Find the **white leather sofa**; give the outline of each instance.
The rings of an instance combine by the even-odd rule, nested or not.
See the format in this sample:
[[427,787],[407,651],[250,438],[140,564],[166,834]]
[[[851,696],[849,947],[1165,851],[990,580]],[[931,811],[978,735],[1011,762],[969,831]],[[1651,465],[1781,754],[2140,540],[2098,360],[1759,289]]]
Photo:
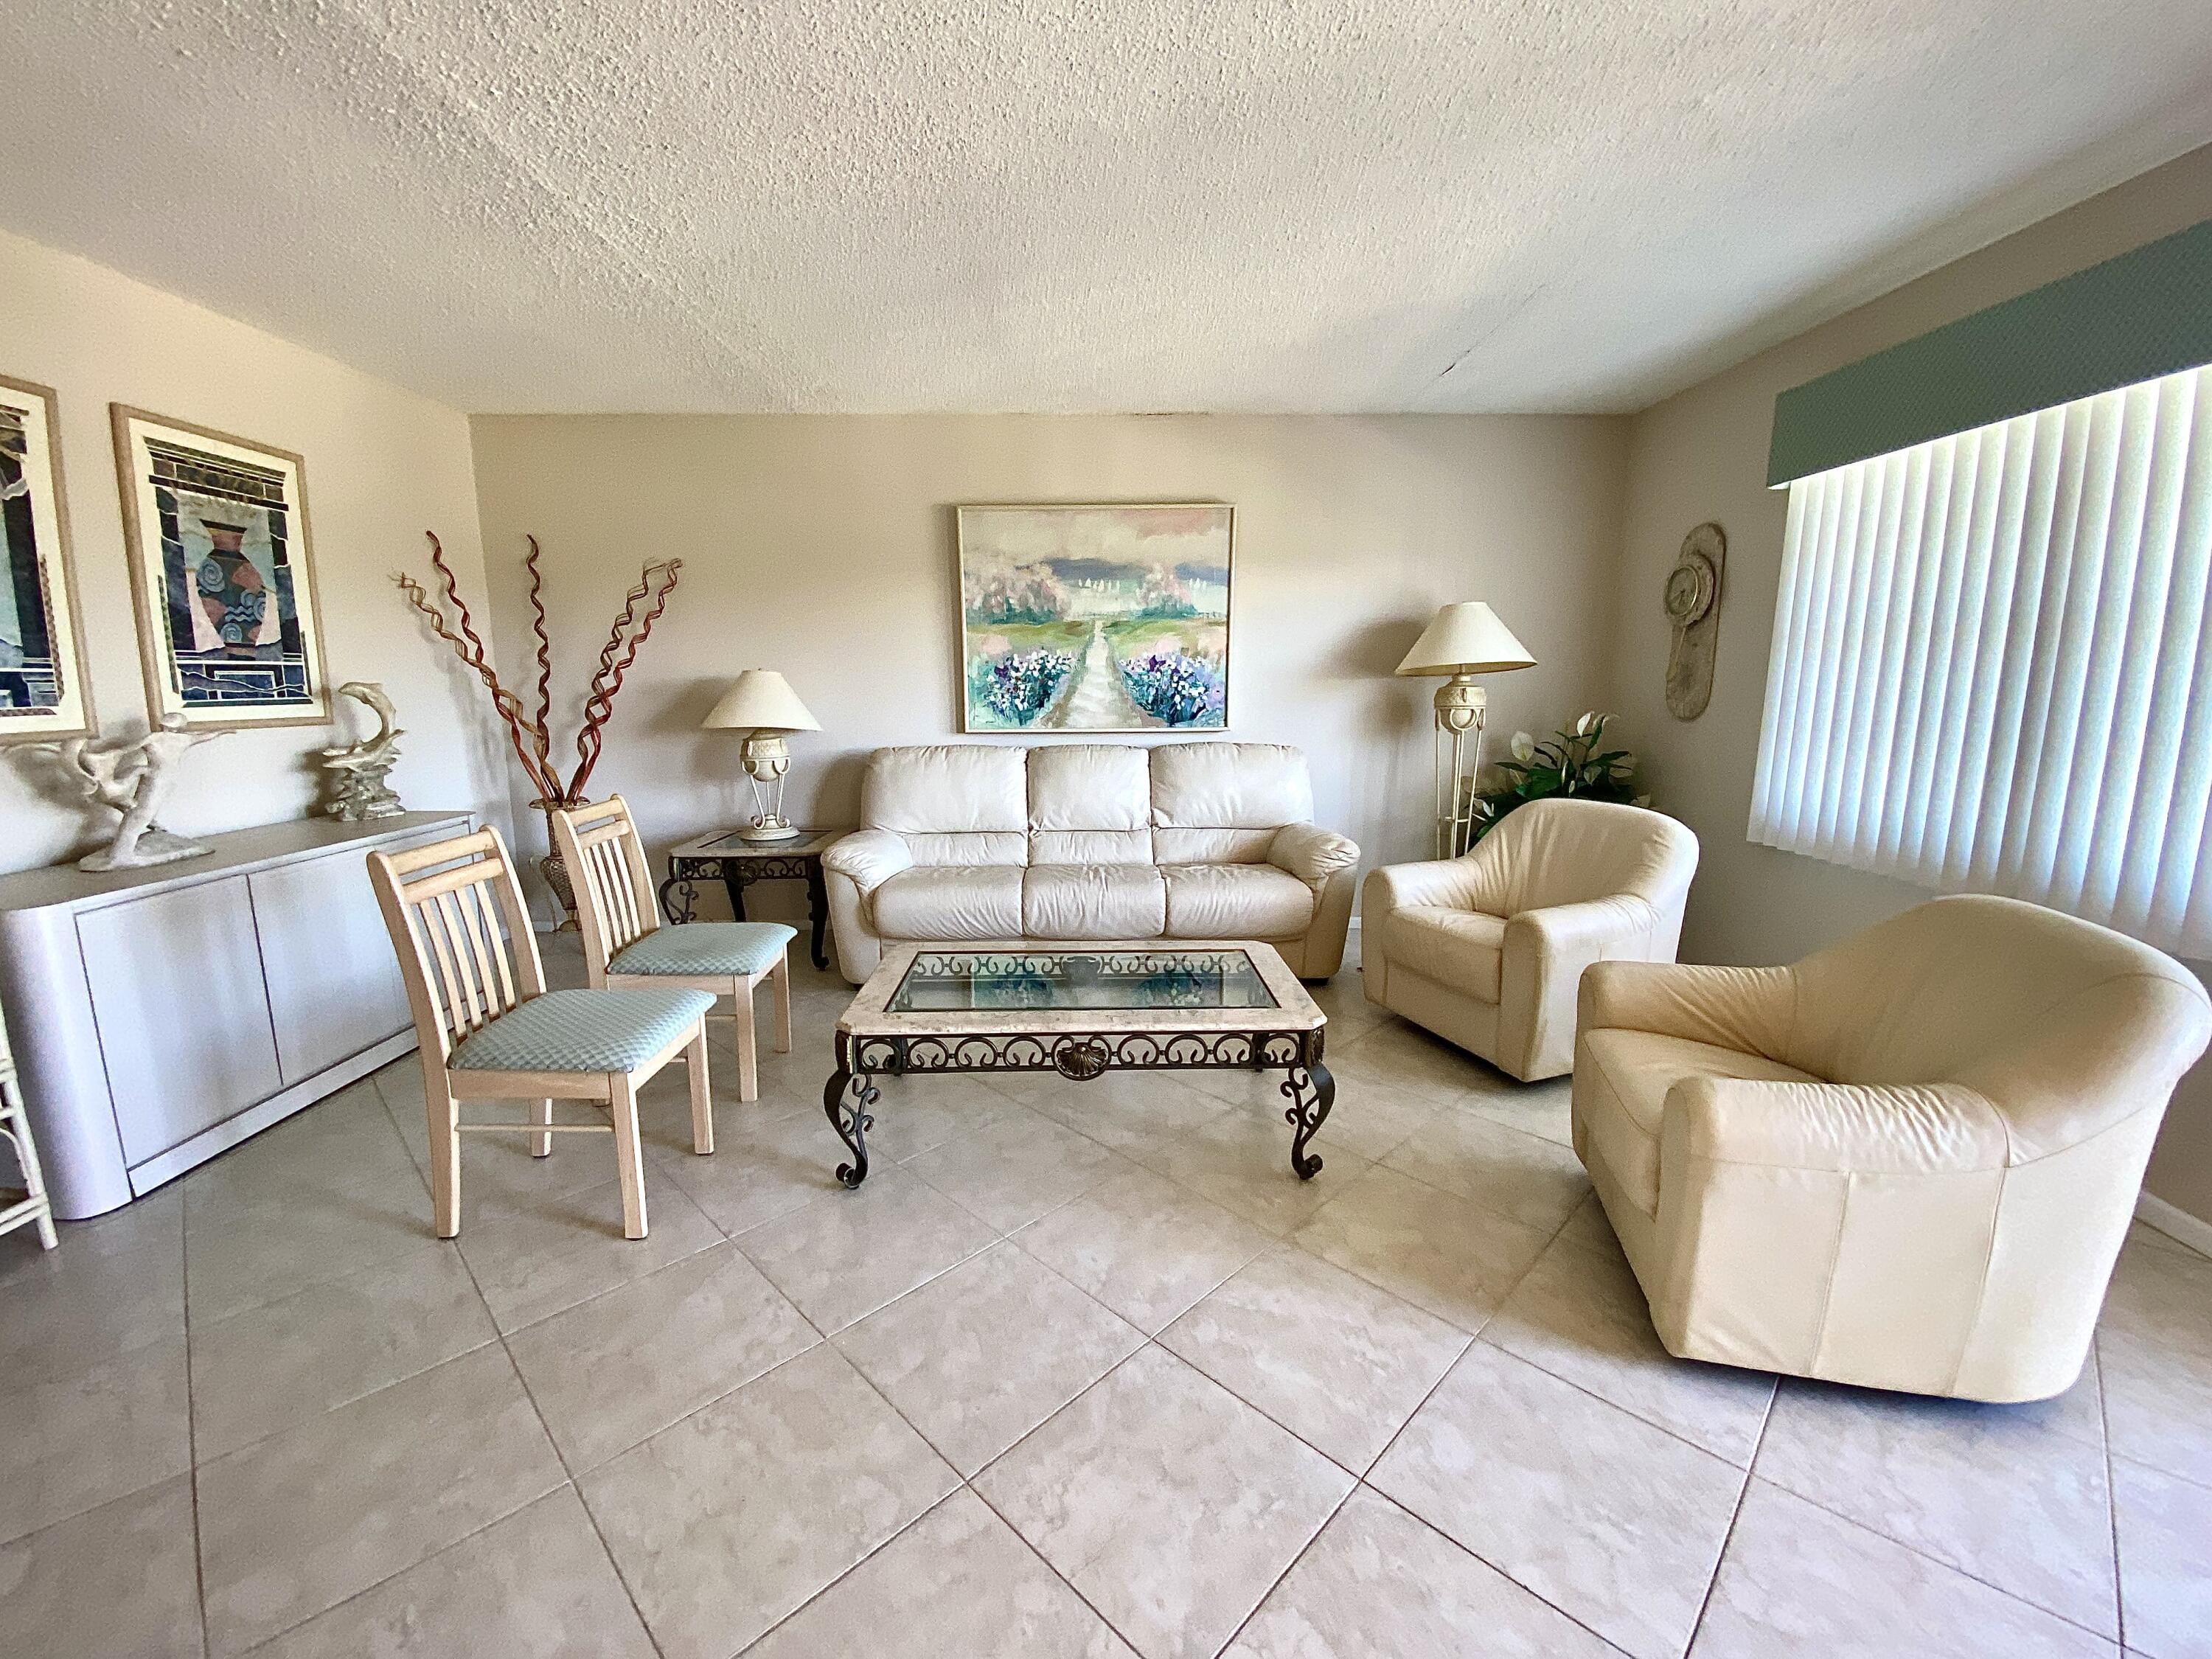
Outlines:
[[1673,961],[1698,852],[1695,835],[1674,819],[1632,806],[1565,798],[1534,801],[1515,811],[1458,859],[1378,868],[1367,876],[1362,896],[1362,976],[1365,997],[1527,1081],[1562,1075],[1574,1064],[1577,983],[1585,967],[1601,959]]
[[1304,754],[1291,746],[1216,741],[1158,745],[1077,744],[1025,748],[981,744],[881,748],[869,760],[862,789],[862,829],[831,845],[822,860],[841,969],[857,985],[878,965],[884,940],[1255,939],[1271,942],[1300,977],[1325,980],[1341,965],[1358,848],[1346,838],[1313,826],[1311,784]]
[[1931,902],[1790,967],[1753,969],[1599,963],[1584,975],[1572,1100],[1573,1141],[1647,1297],[1659,1338],[1676,1355],[1890,1389],[2003,1402],[2048,1398],[2076,1380],[2170,1093],[2212,1037],[2212,1003],[2193,975],[2157,951],[2106,929],[2007,898],[1958,896]]

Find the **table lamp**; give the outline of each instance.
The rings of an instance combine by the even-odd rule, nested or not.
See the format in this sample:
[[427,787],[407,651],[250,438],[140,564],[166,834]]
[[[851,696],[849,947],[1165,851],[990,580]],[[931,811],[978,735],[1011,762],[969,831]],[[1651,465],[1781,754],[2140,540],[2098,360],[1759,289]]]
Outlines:
[[750,823],[735,833],[747,842],[770,842],[798,838],[803,832],[781,816],[783,789],[791,759],[784,734],[793,731],[819,731],[821,727],[779,672],[750,667],[742,672],[702,721],[703,729],[743,729],[748,732],[741,750],[741,763],[749,776],[756,811]]
[[1435,694],[1437,816],[1437,857],[1448,858],[1462,854],[1470,844],[1475,784],[1480,767],[1486,698],[1474,675],[1533,666],[1535,659],[1484,602],[1472,601],[1445,605],[1395,671],[1398,676],[1449,676]]

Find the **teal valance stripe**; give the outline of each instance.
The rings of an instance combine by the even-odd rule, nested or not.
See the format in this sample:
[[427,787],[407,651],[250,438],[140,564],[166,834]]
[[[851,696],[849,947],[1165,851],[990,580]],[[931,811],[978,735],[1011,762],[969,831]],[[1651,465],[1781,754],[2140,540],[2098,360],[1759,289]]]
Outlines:
[[1771,486],[2212,362],[2212,220],[2209,220],[1784,392],[1777,399],[1767,476]]

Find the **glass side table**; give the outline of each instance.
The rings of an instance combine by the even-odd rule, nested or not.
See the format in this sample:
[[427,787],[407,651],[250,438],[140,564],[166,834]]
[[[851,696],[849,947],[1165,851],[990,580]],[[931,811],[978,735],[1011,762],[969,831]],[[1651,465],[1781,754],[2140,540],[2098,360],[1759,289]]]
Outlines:
[[661,910],[672,924],[692,921],[700,885],[719,881],[725,889],[735,919],[748,920],[744,889],[757,881],[793,878],[806,883],[811,931],[811,957],[817,971],[829,967],[824,942],[829,913],[820,854],[848,830],[842,829],[805,829],[796,837],[773,842],[747,841],[733,830],[718,830],[677,846],[669,854],[669,876],[659,887]]

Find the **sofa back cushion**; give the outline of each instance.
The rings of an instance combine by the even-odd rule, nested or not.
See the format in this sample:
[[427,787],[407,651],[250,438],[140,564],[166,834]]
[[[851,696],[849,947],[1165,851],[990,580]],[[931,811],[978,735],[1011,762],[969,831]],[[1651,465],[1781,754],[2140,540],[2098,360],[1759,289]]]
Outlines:
[[1287,823],[1310,822],[1314,813],[1310,780],[1303,751],[1287,745],[1218,742],[1167,744],[1150,750],[1153,856],[1162,864],[1206,862],[1256,863],[1265,860],[1276,830]]
[[1030,837],[1030,862],[1034,865],[1148,865],[1153,859],[1150,824],[1151,787],[1146,750],[1133,744],[1082,744],[1041,746],[1028,751],[1028,825]]
[[1023,749],[985,744],[888,746],[872,754],[864,779],[861,816],[864,827],[884,829],[902,835],[920,865],[1024,865],[1028,861],[1026,753]]

